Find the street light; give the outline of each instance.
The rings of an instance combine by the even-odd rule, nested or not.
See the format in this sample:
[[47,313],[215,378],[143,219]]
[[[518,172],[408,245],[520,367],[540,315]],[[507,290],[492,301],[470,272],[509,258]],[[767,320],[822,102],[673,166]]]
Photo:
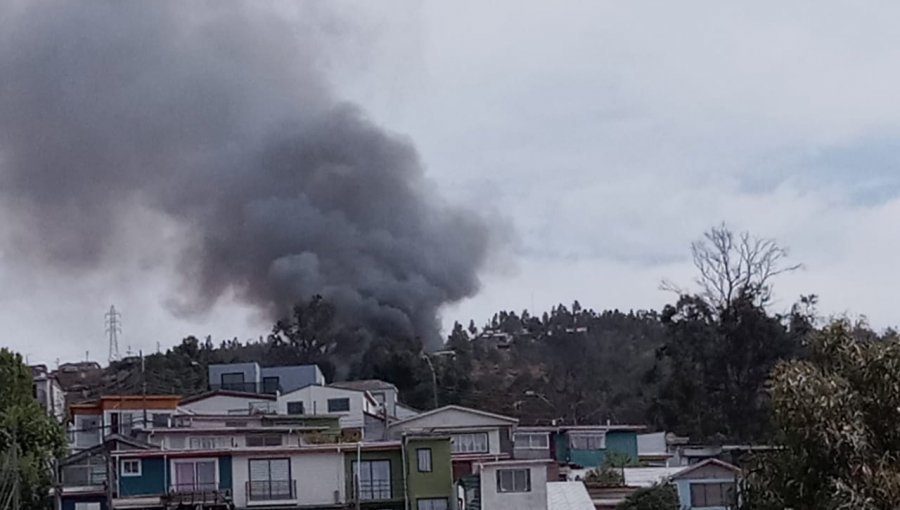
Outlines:
[[432,375],[433,401],[435,410],[439,407],[438,400],[438,395],[436,371],[430,356],[447,356],[445,355],[455,356],[455,352],[451,350],[444,350],[442,351],[436,351],[429,354],[425,352],[421,352],[421,357],[426,361]]

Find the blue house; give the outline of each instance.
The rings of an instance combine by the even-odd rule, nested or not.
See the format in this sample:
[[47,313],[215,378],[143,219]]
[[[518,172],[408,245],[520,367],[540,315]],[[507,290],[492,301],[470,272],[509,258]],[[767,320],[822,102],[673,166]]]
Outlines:
[[609,455],[614,454],[636,461],[638,460],[637,432],[643,430],[643,426],[617,425],[592,425],[586,426],[536,427],[517,427],[514,437],[514,458],[519,459],[554,459],[560,464],[586,468],[593,468],[602,466]]
[[117,497],[113,504],[117,508],[129,508],[134,505],[156,508],[187,504],[205,509],[228,508],[231,502],[232,488],[232,468],[230,451],[194,451],[178,452],[157,450],[140,452],[118,452],[113,455],[115,467],[117,471]]
[[728,510],[735,507],[738,497],[738,482],[740,475],[740,471],[737,467],[717,459],[708,459],[679,471],[670,477],[670,482],[676,487],[682,509],[690,510],[697,509],[710,510]]

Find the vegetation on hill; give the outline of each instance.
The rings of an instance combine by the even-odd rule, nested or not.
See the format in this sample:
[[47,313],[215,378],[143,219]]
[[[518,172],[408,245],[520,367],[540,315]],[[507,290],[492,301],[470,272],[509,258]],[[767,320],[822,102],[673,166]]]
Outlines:
[[62,427],[44,412],[33,396],[31,371],[19,355],[0,348],[0,508],[15,508],[25,510],[48,508],[49,502],[49,490],[51,486],[52,474],[50,467],[52,459],[62,455],[65,449],[65,436]]

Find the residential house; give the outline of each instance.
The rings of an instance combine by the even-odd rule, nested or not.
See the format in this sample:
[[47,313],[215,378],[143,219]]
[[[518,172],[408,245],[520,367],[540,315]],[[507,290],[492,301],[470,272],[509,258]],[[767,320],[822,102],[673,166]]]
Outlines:
[[145,450],[154,448],[150,445],[121,435],[110,435],[103,443],[71,455],[61,460],[58,465],[58,480],[52,492],[57,502],[57,508],[64,510],[108,510],[108,491],[110,482],[115,483],[115,473],[111,472],[110,452],[122,450]]
[[45,365],[35,365],[30,367],[32,372],[33,388],[35,398],[48,415],[54,418],[60,423],[64,422],[66,410],[65,394],[56,376],[50,373]]
[[167,427],[172,417],[176,412],[180,397],[168,395],[148,395],[146,396],[104,396],[94,401],[71,405],[69,409],[71,414],[70,433],[70,448],[75,451],[91,448],[104,442],[107,437],[113,435],[129,436],[135,426],[154,427]]
[[457,505],[460,510],[518,510],[522,509],[537,510],[546,510],[548,506],[548,468],[553,464],[553,460],[509,460],[476,463],[474,472],[460,480],[461,493]]
[[338,416],[189,416],[179,417],[169,430],[155,429],[138,432],[149,434],[149,439],[160,446],[158,450],[114,452],[113,459],[119,476],[113,503],[115,508],[174,508],[181,505],[208,510],[223,508],[345,508],[359,501],[360,508],[403,509],[407,500],[423,510],[447,510],[452,491],[449,437],[404,437],[400,440],[374,443],[344,442],[338,431]]
[[359,443],[355,450],[351,445],[345,452],[348,502],[358,503],[360,509],[421,510],[447,510],[452,508],[453,489],[450,438],[445,436],[425,435],[402,435],[400,440],[370,443]]
[[179,402],[179,410],[189,414],[212,415],[244,415],[262,413],[275,413],[277,396],[273,394],[252,393],[237,391],[219,389],[184,398]]
[[670,481],[677,489],[679,500],[683,509],[688,510],[698,509],[711,510],[727,510],[734,507],[737,502],[740,471],[737,467],[717,459],[709,459],[683,469],[670,477]]
[[517,419],[484,411],[454,405],[450,405],[422,413],[418,415],[388,423],[388,436],[396,439],[404,434],[442,434],[451,436],[452,444],[453,478],[458,479],[463,476],[473,473],[477,464],[491,461],[508,460],[512,458],[512,432],[518,421]]
[[277,396],[276,408],[277,414],[292,415],[318,415],[323,414],[340,416],[340,425],[342,429],[354,429],[362,431],[366,425],[365,414],[378,416],[381,406],[367,390],[344,389],[340,387],[315,385],[312,384]]
[[208,382],[210,390],[224,390],[254,393],[274,394],[289,392],[312,384],[325,385],[325,378],[318,366],[314,365],[281,366],[277,367],[261,367],[255,362],[247,363],[217,364],[208,365]]
[[514,455],[516,459],[554,459],[561,465],[576,468],[594,468],[602,466],[609,455],[614,454],[636,461],[638,457],[637,432],[645,427],[626,425],[585,425],[587,426],[517,427],[514,438]]
[[329,387],[368,392],[389,416],[394,417],[398,416],[399,392],[396,386],[390,383],[376,379],[365,380],[345,381],[331,383]]

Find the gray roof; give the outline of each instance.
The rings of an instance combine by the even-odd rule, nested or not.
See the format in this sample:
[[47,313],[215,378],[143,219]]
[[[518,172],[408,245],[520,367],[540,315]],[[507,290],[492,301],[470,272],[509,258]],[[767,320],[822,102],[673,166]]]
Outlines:
[[329,386],[340,388],[362,391],[391,390],[397,391],[396,386],[388,382],[376,379],[369,379],[367,380],[344,381],[331,383]]

